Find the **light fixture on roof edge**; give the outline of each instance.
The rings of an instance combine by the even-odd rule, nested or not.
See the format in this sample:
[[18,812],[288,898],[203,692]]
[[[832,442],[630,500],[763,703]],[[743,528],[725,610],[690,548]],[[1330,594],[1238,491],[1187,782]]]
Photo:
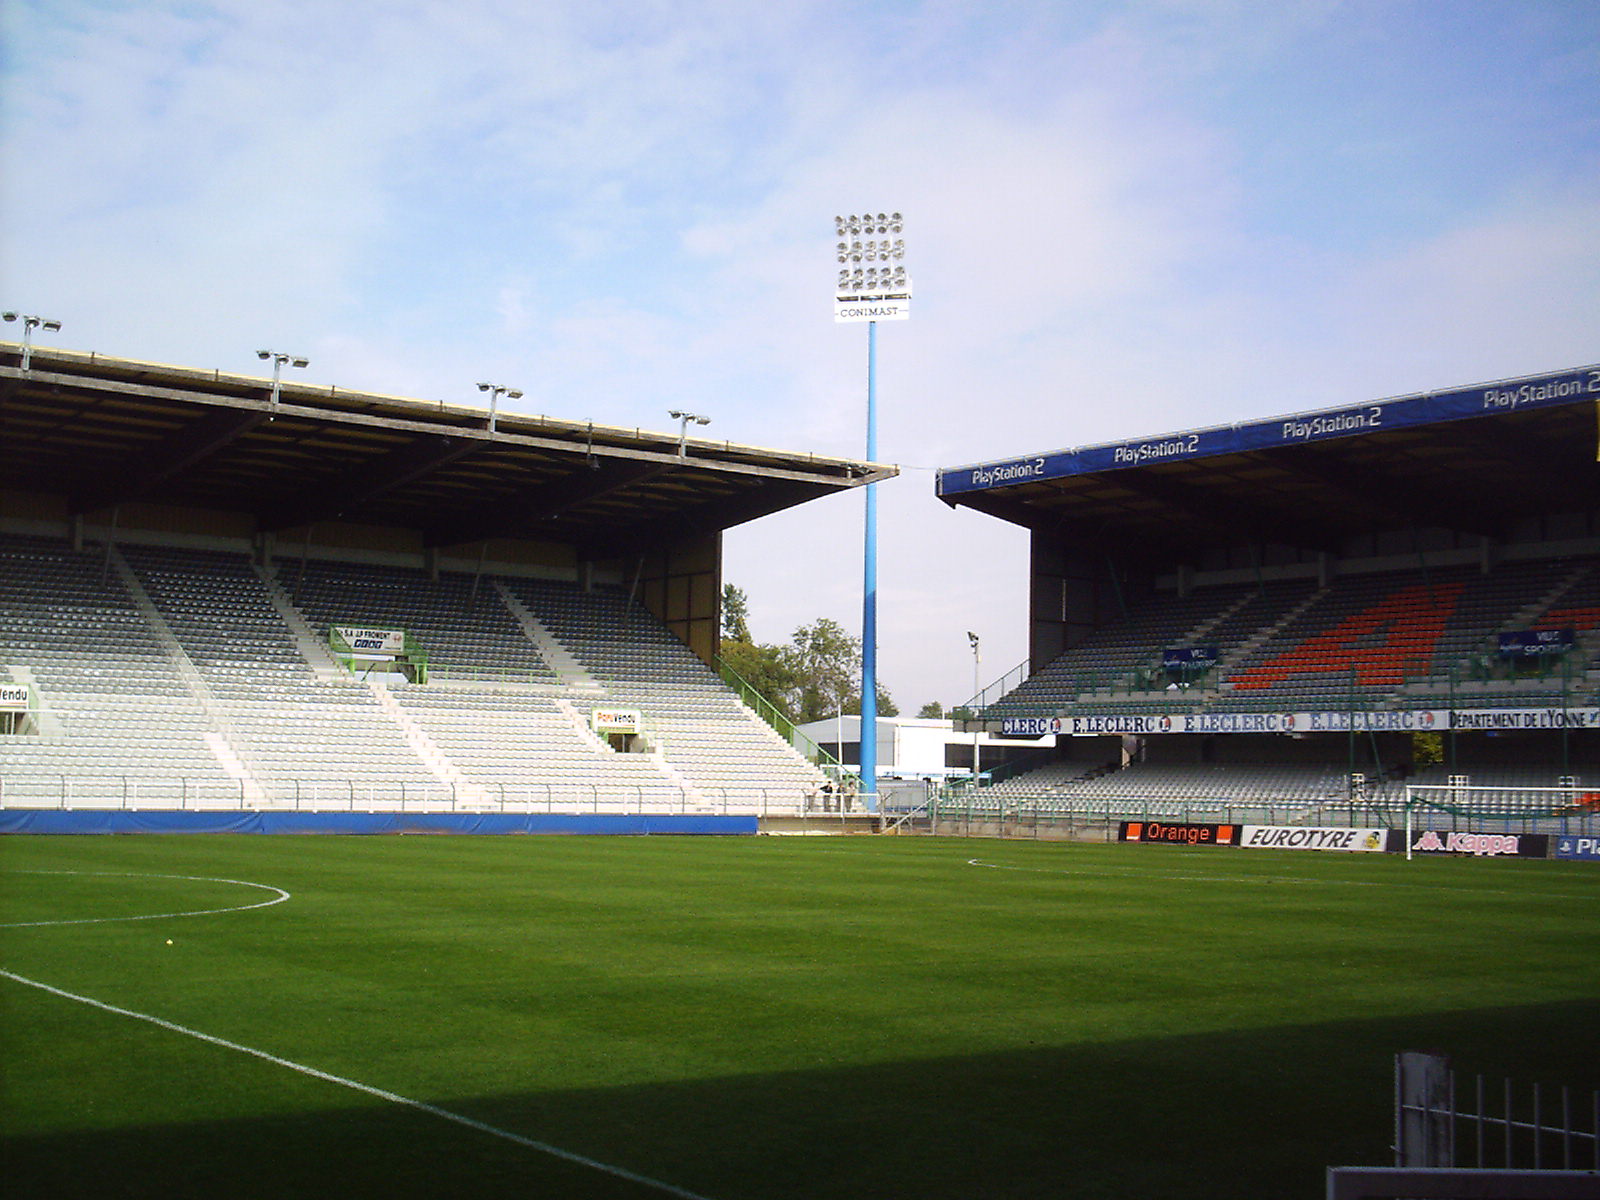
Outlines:
[[680,433],[678,449],[678,455],[680,459],[686,457],[686,433],[688,424],[692,421],[700,426],[708,425],[711,419],[707,416],[680,410],[669,410],[669,417],[680,421]]
[[492,433],[496,430],[497,410],[497,403],[500,396],[504,395],[510,399],[520,399],[523,395],[522,391],[508,386],[479,381],[477,385],[479,391],[489,393],[490,399],[488,431]]
[[32,331],[37,327],[49,332],[59,331],[62,327],[60,321],[8,310],[0,314],[0,318],[8,323],[20,320],[23,326],[21,363],[21,370],[27,373],[31,368],[31,341]]
[[306,357],[268,350],[257,350],[257,356],[263,360],[270,360],[273,364],[273,372],[269,408],[273,418],[279,404],[281,393],[281,370],[284,365],[302,369],[309,365],[309,361]]

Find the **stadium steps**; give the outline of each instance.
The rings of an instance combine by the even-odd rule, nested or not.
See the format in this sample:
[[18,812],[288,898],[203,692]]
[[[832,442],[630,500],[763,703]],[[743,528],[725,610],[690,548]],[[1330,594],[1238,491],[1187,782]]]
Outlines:
[[459,769],[439,747],[428,734],[393,697],[382,681],[368,678],[366,685],[380,707],[400,729],[416,756],[439,781],[451,787],[454,795],[469,802],[480,803],[487,797],[483,787],[469,782]]
[[581,691],[603,691],[601,685],[533,614],[524,603],[507,588],[502,580],[493,580],[494,590],[523,631],[555,673],[559,685]]
[[137,574],[122,552],[108,544],[106,551],[108,559],[178,675],[214,727],[203,738],[225,772],[240,782],[245,797],[250,803],[261,804],[267,795],[262,783],[267,777],[211,691],[204,678],[181,644]]
[[276,568],[254,565],[254,569],[273,607],[293,637],[295,645],[311,670],[320,680],[336,679],[345,670],[334,657],[327,640],[318,638],[316,632],[292,603],[277,578]]

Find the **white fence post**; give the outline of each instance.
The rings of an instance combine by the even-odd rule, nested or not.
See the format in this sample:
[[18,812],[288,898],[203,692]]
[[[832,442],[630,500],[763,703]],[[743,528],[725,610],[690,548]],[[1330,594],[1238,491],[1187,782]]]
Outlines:
[[1454,1088],[1448,1058],[1417,1052],[1405,1052],[1396,1056],[1396,1163],[1398,1167],[1454,1167]]

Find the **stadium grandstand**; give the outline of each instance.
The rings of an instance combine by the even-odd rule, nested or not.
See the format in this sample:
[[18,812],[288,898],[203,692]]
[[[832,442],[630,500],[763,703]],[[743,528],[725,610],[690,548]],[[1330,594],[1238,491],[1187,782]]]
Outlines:
[[964,728],[1020,737],[1057,733],[1055,749],[984,778],[961,800],[968,813],[1042,815],[1223,814],[1222,819],[1391,825],[1400,806],[1438,786],[1437,820],[1450,822],[1509,812],[1556,829],[1574,815],[1591,821],[1600,798],[1600,368],[1584,367],[1312,412],[946,469],[936,483],[941,499],[1030,530],[1030,658],[956,712]]
[[826,786],[830,764],[756,717],[717,673],[723,529],[894,474],[891,467],[608,426],[61,351],[0,345],[0,814],[16,822],[38,812],[322,813],[652,815],[667,821],[702,817],[781,822],[843,792]]

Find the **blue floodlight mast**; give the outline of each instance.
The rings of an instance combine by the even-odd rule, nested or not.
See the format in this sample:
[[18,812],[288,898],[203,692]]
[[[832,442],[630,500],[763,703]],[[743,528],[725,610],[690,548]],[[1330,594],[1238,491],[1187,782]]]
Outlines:
[[[866,458],[871,463],[877,460],[876,397],[877,321],[908,319],[911,288],[904,261],[903,218],[899,212],[835,216],[837,276],[835,299],[835,321],[868,324],[867,416]],[[860,771],[863,802],[869,810],[879,810],[877,781],[876,624],[877,579],[876,562],[876,483],[866,484],[865,513],[860,731]]]

